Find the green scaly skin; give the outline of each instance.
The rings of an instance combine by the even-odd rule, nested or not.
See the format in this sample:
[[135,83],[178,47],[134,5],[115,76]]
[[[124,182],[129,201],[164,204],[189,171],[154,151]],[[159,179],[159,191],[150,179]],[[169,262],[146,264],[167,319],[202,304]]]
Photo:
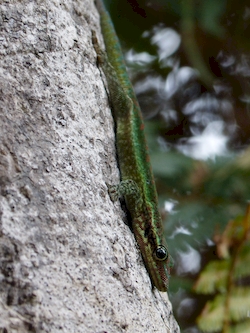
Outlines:
[[98,56],[98,61],[106,76],[116,127],[116,144],[120,171],[122,179],[120,185],[109,187],[109,192],[112,200],[117,200],[120,196],[124,196],[127,208],[131,214],[133,231],[142,254],[144,262],[150,276],[152,283],[161,291],[167,291],[170,272],[171,258],[168,252],[163,235],[163,229],[161,217],[158,208],[158,200],[144,133],[144,125],[140,108],[131,83],[127,73],[120,45],[110,17],[101,0],[96,0],[96,5],[100,15],[101,26],[105,44],[107,56],[100,48],[94,32],[93,33],[93,43]]

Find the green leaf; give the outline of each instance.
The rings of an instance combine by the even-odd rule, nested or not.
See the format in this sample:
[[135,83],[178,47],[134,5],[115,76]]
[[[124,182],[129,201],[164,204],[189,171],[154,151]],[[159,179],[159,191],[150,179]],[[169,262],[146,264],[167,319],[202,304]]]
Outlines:
[[231,295],[229,302],[230,302],[230,320],[237,321],[239,321],[248,317],[249,317],[250,301],[250,288],[235,287],[232,292]]
[[[235,287],[232,291],[230,296],[229,303],[229,318],[225,318],[226,314],[226,294],[221,294],[217,296],[211,301],[207,302],[207,303],[201,314],[198,318],[197,322],[200,329],[205,332],[216,332],[222,330],[224,320],[231,322],[238,322],[249,317],[250,301],[250,288]],[[235,332],[248,332],[248,330],[244,330],[240,331],[234,326]],[[240,324],[243,325],[243,323]]]
[[250,332],[250,320],[249,320],[242,322],[235,325],[231,325],[230,328],[229,332],[231,333],[235,333]]
[[250,244],[246,244],[242,249],[237,260],[235,270],[235,278],[239,279],[242,278],[246,278],[244,277],[250,276],[250,265],[247,264],[245,264],[250,262]]
[[230,261],[228,260],[224,260],[222,261],[214,261],[210,262],[202,272],[196,283],[194,288],[197,293],[206,294],[212,294],[219,290],[220,291],[222,292],[226,290],[226,283],[229,272]]
[[207,303],[201,314],[198,318],[197,323],[200,329],[205,332],[217,332],[221,330],[222,328],[223,323],[224,313],[225,295],[219,295],[213,300]]
[[225,10],[226,1],[210,0],[209,1],[205,0],[201,2],[201,9],[199,17],[199,21],[204,30],[208,32],[217,37],[223,37],[225,33],[225,28],[221,25],[220,21],[223,14],[224,14]]

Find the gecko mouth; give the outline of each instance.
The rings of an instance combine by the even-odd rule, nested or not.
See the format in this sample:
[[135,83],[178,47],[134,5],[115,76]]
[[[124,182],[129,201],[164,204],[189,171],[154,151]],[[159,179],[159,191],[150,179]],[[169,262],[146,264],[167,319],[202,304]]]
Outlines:
[[167,291],[168,287],[169,278],[170,276],[167,268],[167,264],[165,262],[164,264],[160,262],[157,265],[157,269],[159,276],[157,280],[157,284],[156,287],[161,291]]

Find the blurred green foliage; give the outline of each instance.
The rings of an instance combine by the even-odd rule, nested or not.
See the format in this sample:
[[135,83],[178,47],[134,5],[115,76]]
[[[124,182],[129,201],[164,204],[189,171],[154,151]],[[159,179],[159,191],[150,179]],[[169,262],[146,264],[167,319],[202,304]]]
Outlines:
[[206,304],[202,312],[199,316],[197,322],[202,331],[207,332],[216,332],[220,331],[224,333],[234,332],[241,333],[243,328],[248,332],[250,327],[249,313],[250,301],[250,287],[248,282],[250,275],[250,266],[246,264],[250,258],[250,246],[249,242],[250,232],[250,204],[244,217],[239,217],[227,224],[224,233],[216,235],[217,254],[220,260],[210,261],[200,275],[195,285],[194,289],[197,293],[204,294],[209,294],[213,295],[213,299],[209,300]]

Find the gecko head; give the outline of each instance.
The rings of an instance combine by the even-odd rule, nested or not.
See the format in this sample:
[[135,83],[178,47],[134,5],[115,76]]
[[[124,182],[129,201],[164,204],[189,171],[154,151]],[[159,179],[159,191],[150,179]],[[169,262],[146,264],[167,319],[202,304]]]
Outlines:
[[168,291],[168,284],[170,276],[170,269],[171,257],[168,250],[167,246],[164,241],[163,237],[161,236],[161,232],[156,232],[150,227],[142,229],[141,226],[141,217],[133,221],[133,228],[136,239],[141,251],[144,262],[150,276],[152,284],[160,291]]

